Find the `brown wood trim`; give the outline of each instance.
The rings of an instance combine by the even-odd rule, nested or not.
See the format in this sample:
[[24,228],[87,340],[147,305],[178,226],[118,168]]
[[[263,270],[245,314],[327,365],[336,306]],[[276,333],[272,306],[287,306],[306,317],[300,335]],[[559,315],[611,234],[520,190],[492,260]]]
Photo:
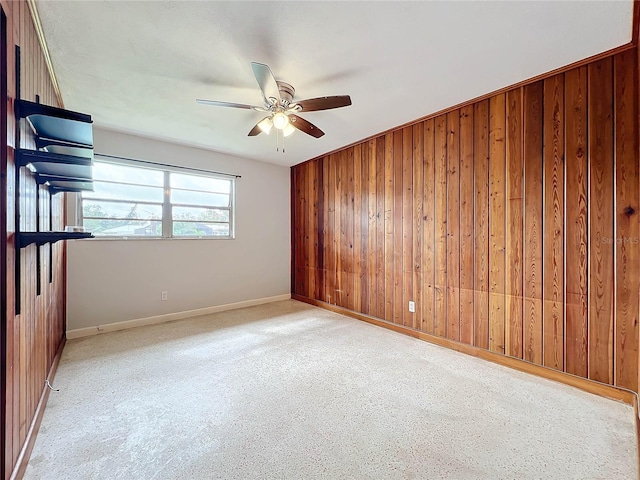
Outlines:
[[26,1],[43,54],[44,58],[55,94],[60,108],[64,108],[63,98],[61,92],[50,56],[43,30],[37,9],[36,0],[26,0]]
[[631,42],[636,45],[637,45],[639,39],[640,29],[640,0],[634,0],[633,10],[632,31],[632,37]]
[[[420,118],[367,137],[338,148],[302,162],[295,165],[300,165],[344,150],[354,146],[419,123],[477,103],[499,94],[528,85],[565,72],[572,69],[586,65],[592,62],[606,58],[634,48],[636,46],[635,41],[626,44],[575,62],[517,83],[480,96],[430,114]],[[639,0],[635,0],[634,9],[634,16],[636,6]],[[634,29],[636,24],[634,19]]]
[[[25,441],[18,457],[13,471],[9,480],[19,480],[23,477],[27,467],[30,456],[32,452],[48,399],[50,390],[46,385],[43,385],[43,389],[34,416],[34,418],[29,428]],[[62,352],[66,342],[66,337],[62,338],[53,362],[46,379],[51,383],[54,378],[61,358]]]
[[519,359],[500,354],[444,338],[428,334],[414,329],[362,314],[331,304],[301,296],[296,294],[292,294],[292,299],[350,317],[431,343],[511,368],[581,389],[581,390],[607,398],[620,401],[633,406],[637,403],[637,394],[633,391],[580,377],[535,364]]
[[295,284],[295,265],[294,260],[295,250],[297,247],[295,240],[295,234],[293,226],[295,221],[295,209],[294,207],[296,199],[296,195],[294,181],[294,169],[292,166],[290,169],[290,291],[293,292]]

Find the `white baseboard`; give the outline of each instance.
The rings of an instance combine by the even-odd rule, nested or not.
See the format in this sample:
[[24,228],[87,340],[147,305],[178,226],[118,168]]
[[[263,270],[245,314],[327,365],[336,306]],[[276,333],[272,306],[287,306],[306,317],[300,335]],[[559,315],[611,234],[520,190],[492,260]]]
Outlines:
[[287,300],[291,298],[291,294],[283,294],[275,296],[249,300],[234,303],[226,304],[179,312],[166,314],[143,318],[78,329],[68,330],[66,333],[66,339],[73,339],[143,326],[178,320],[215,313],[274,302]]

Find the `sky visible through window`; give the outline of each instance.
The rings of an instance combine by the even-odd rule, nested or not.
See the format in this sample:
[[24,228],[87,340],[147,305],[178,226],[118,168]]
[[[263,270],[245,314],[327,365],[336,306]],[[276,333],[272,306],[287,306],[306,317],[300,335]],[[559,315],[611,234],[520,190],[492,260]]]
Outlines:
[[[230,237],[232,232],[232,179],[198,175],[168,172],[168,185],[165,186],[165,171],[96,161],[94,167],[94,191],[82,193],[82,206],[83,224],[87,230],[98,236],[207,237]],[[163,231],[163,225],[171,225],[171,232]],[[169,216],[163,220],[163,215]]]

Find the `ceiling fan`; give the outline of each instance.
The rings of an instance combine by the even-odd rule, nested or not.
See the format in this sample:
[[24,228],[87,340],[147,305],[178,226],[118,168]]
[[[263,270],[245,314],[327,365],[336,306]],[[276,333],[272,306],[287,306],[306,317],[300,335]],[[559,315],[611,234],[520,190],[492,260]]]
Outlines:
[[200,99],[195,100],[200,104],[253,110],[269,114],[258,122],[247,135],[256,136],[263,132],[268,134],[274,126],[285,138],[297,129],[316,138],[322,137],[325,133],[314,125],[301,117],[296,113],[333,109],[348,106],[352,103],[349,95],[320,97],[294,102],[295,89],[288,83],[276,81],[269,67],[263,63],[251,62],[252,68],[258,84],[261,90],[264,102],[264,106],[256,106],[234,103]]

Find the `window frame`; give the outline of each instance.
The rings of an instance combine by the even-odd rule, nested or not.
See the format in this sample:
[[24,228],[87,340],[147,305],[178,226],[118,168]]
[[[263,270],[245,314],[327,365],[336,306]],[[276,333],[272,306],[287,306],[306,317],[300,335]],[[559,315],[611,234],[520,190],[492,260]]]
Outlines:
[[[100,201],[120,203],[131,203],[155,205],[160,205],[162,209],[162,218],[160,219],[162,227],[162,235],[97,235],[91,240],[215,240],[235,240],[236,180],[240,176],[208,171],[186,167],[157,164],[140,160],[106,157],[96,154],[94,158],[94,162],[111,164],[163,172],[163,190],[162,203],[158,202],[117,199],[94,199]],[[229,181],[230,186],[229,193],[229,207],[214,207],[207,205],[197,204],[171,203],[171,186],[170,181],[171,173],[203,177]],[[179,222],[198,222],[186,220],[173,220],[173,207],[188,207],[224,210],[229,212],[229,222],[210,222],[209,223],[229,224],[229,235],[185,235],[173,236],[173,224]],[[85,198],[81,192],[76,195],[76,212],[77,224],[82,226],[84,223],[83,202]],[[227,193],[193,189],[175,188],[179,190],[208,193],[219,193],[225,195]],[[105,181],[102,183],[114,183],[122,185],[147,186],[142,184],[122,182]],[[103,182],[98,179],[93,182]]]

